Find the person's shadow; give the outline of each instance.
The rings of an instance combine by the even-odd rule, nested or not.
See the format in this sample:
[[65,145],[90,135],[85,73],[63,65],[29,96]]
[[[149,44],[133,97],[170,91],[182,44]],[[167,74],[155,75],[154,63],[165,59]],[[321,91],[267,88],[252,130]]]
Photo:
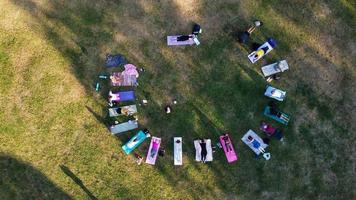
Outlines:
[[88,189],[78,177],[67,167],[63,165],[60,165],[61,170],[69,177],[78,185],[81,187],[84,192],[88,195],[90,199],[94,200],[98,200],[97,199]]

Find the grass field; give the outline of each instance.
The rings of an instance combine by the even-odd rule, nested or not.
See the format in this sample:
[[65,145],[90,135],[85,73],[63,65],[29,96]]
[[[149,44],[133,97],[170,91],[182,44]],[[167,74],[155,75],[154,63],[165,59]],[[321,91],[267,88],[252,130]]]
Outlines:
[[[356,1],[340,0],[307,1],[295,0],[286,2],[273,0],[222,0],[218,1],[196,0],[151,1],[140,0],[76,1],[53,0],[1,0],[0,8],[0,199],[86,199],[90,198],[107,199],[356,199],[355,184],[356,151],[355,147],[356,97]],[[107,87],[99,94],[94,91],[94,85],[98,74],[107,71],[104,66],[106,53],[121,53],[132,63],[147,70],[139,78],[140,84],[136,91],[139,99],[148,98],[149,104],[145,107],[139,107],[139,123],[142,128],[147,127],[152,134],[163,138],[163,144],[167,152],[165,157],[159,157],[155,166],[136,165],[133,155],[125,156],[121,147],[136,131],[117,137],[112,136],[106,127]],[[285,140],[282,144],[274,139],[268,148],[272,155],[272,160],[256,159],[251,150],[239,140],[248,129],[253,129],[261,136],[258,126],[262,120],[283,127],[262,116],[263,108],[270,101],[262,95],[266,84],[260,71],[261,66],[281,59],[286,59],[291,67],[274,86],[288,91],[286,101],[278,104],[282,110],[292,115],[292,122],[284,128]],[[217,136],[227,130],[231,133],[239,158],[236,164],[227,164],[224,154],[220,151],[214,154],[214,162],[203,165],[194,161],[193,139],[199,137],[211,138],[217,143]],[[237,44],[236,31],[245,29],[254,19],[261,19],[265,24],[252,35],[252,40],[261,43],[268,37],[273,36],[278,42],[278,47],[263,59],[255,64],[248,63],[249,46]],[[190,32],[193,22],[198,22],[203,28],[200,46],[176,47],[166,47],[166,35]],[[184,164],[181,168],[173,166],[172,147],[172,136],[183,136]],[[174,99],[179,100],[168,117],[162,108]],[[146,155],[149,142],[146,141],[135,153]]]

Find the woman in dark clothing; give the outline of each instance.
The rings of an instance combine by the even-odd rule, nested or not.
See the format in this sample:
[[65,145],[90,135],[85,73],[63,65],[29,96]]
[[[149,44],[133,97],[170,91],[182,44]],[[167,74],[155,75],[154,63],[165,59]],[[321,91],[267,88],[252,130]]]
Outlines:
[[238,33],[238,39],[240,43],[247,43],[249,39],[250,36],[254,30],[258,27],[262,26],[263,23],[262,22],[257,20],[257,21],[254,22],[254,25],[247,29],[246,31]]
[[182,35],[177,37],[177,41],[186,41],[190,39],[191,38],[193,38],[191,36],[187,35]]
[[231,144],[229,138],[228,134],[225,134],[223,138],[225,145],[227,153],[228,152],[232,150]]
[[201,159],[204,164],[206,159],[207,154],[206,143],[204,139],[202,139],[200,143],[201,149]]
[[192,35],[193,34],[197,36],[200,32],[201,34],[202,30],[199,24],[195,24],[193,27]]

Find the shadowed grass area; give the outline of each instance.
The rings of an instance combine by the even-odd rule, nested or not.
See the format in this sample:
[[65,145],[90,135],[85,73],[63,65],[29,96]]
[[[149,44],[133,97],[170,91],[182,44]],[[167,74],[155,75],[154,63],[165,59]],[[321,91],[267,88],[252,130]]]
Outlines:
[[[323,1],[319,2],[293,1],[286,3],[274,0],[244,1],[126,1],[32,1],[6,0],[0,2],[0,91],[2,95],[0,99],[0,151],[30,163],[51,180],[56,186],[75,199],[83,199],[91,196],[100,199],[315,199],[343,199],[355,197],[354,153],[355,89],[355,5],[347,1]],[[125,55],[128,61],[147,70],[139,75],[139,85],[136,89],[138,99],[148,99],[148,106],[138,106],[140,127],[149,129],[152,135],[162,137],[162,145],[166,150],[166,157],[159,157],[155,166],[142,165],[137,167],[133,155],[125,156],[120,147],[137,131],[132,131],[118,137],[111,136],[106,126],[109,122],[106,101],[109,84],[103,82],[103,88],[100,93],[95,93],[94,88],[98,74],[122,70],[118,68],[107,70],[103,64],[107,53],[119,53]],[[263,108],[270,100],[263,96],[266,83],[260,71],[261,66],[286,58],[291,69],[283,74],[281,80],[271,85],[287,91],[286,101],[276,104],[284,111],[292,115],[292,120],[287,128],[262,116]],[[201,137],[211,138],[215,144],[220,134],[229,130],[240,160],[233,164],[227,164],[223,151],[219,150],[214,154],[214,162],[204,165],[194,161],[193,139]],[[266,121],[284,130],[285,138],[283,143],[272,140],[269,149],[272,155],[270,162],[255,157],[253,152],[239,140],[248,129],[254,129],[260,136],[265,136],[257,129],[261,121]],[[263,43],[268,37],[275,37],[279,46],[255,65],[248,62],[247,56],[251,45],[237,45],[236,32],[243,30],[257,17],[265,24],[252,34],[251,42]],[[201,23],[203,29],[200,46],[167,47],[165,37],[172,34],[189,33],[193,22]],[[183,136],[183,167],[173,166],[173,146],[172,141],[174,136]],[[149,144],[148,139],[134,152],[145,157]],[[164,112],[164,106],[171,103],[175,98],[178,102],[169,116]],[[47,187],[50,182],[40,182],[39,187]],[[54,198],[61,198],[60,194],[53,193]],[[58,166],[65,166],[66,173]],[[128,118],[117,118],[122,122]]]
[[1,183],[0,191],[0,195],[1,199],[65,199],[71,199],[71,197],[59,188],[54,184],[42,173],[27,163],[25,163],[7,155],[0,154],[0,168],[1,172],[0,185]]

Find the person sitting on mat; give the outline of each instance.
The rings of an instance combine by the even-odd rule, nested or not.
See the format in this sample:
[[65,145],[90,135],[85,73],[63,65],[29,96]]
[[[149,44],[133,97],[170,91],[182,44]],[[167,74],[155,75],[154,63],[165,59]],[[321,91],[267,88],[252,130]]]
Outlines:
[[228,152],[232,150],[231,144],[229,139],[228,134],[225,134],[223,138],[225,145],[227,153]]
[[282,77],[280,75],[276,74],[273,75],[267,78],[267,82],[271,82],[273,80],[278,80]]
[[202,139],[200,140],[201,152],[201,159],[204,164],[206,159],[207,153],[206,143],[204,139]]
[[153,142],[150,156],[153,158],[156,154],[158,149],[159,142],[155,139]]
[[283,134],[278,128],[275,134],[274,133],[275,138],[279,140],[279,141],[283,141]]
[[193,37],[189,35],[182,35],[177,37],[177,41],[186,41],[190,39],[191,38]]
[[192,33],[193,34],[197,36],[198,34],[202,32],[202,30],[199,24],[194,24],[193,28]]
[[143,129],[143,132],[147,135],[145,136],[150,137],[150,133],[148,129]]
[[158,150],[158,155],[162,157],[165,155],[165,149],[164,148],[160,148],[159,152]]
[[136,163],[139,165],[141,165],[143,158],[144,157],[139,156],[141,155],[136,154]]
[[263,138],[263,142],[268,145],[269,145],[270,139],[268,138]]
[[258,27],[262,26],[263,23],[260,21],[256,20],[254,23],[254,26],[249,27],[246,31],[242,32],[241,31],[238,35],[238,39],[240,43],[247,43],[250,36],[254,30]]
[[112,107],[113,103],[113,101],[119,101],[120,99],[119,95],[117,94],[112,93],[112,91],[109,91],[109,103]]
[[165,110],[167,114],[171,113],[172,110],[171,105],[170,107],[169,105],[165,107]]

